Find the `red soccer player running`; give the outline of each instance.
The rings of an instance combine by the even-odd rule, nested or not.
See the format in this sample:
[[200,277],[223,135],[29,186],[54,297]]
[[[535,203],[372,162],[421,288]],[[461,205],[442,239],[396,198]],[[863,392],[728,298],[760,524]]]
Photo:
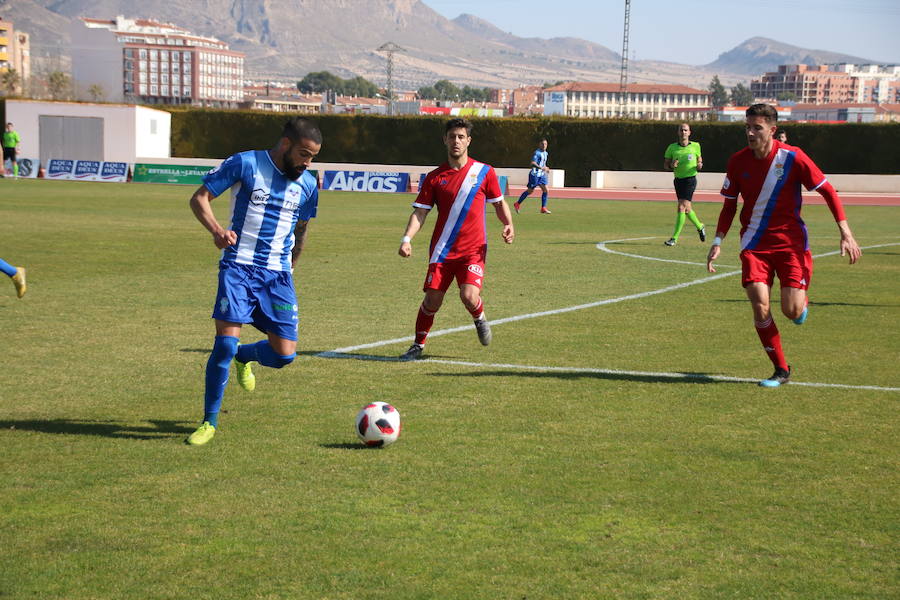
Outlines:
[[425,296],[417,315],[414,342],[400,358],[404,360],[421,358],[427,337],[446,292],[453,280],[457,280],[461,300],[474,319],[475,326],[481,345],[489,345],[492,336],[481,296],[487,247],[485,203],[493,204],[497,216],[503,225],[502,236],[505,243],[512,243],[515,235],[510,210],[503,197],[495,169],[468,157],[472,124],[464,119],[455,118],[446,123],[443,141],[447,148],[448,160],[426,176],[416,199],[399,250],[399,256],[408,257],[412,254],[411,240],[421,228],[430,210],[437,206],[438,216],[431,240],[429,265],[423,289]]
[[752,306],[755,326],[764,349],[775,367],[775,374],[759,383],[766,387],[776,387],[789,381],[792,370],[785,360],[779,333],[770,311],[770,291],[776,274],[781,284],[781,308],[784,315],[800,326],[808,316],[807,292],[813,268],[806,227],[801,217],[801,185],[822,195],[833,215],[840,231],[840,255],[849,255],[850,264],[856,263],[862,254],[848,224],[838,195],[819,168],[801,149],[775,140],[777,111],[767,104],[755,104],[746,110],[746,131],[748,146],[730,157],[721,193],[725,198],[718,222],[716,235],[708,254],[708,272],[716,272],[712,262],[718,258],[722,240],[728,232],[737,209],[737,196],[743,196],[743,207],[740,214],[742,282]]

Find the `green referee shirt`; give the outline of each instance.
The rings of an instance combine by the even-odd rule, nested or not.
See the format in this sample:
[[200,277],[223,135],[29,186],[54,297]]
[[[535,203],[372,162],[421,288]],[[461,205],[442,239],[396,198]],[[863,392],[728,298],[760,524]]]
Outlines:
[[677,178],[684,178],[696,176],[697,172],[698,160],[701,156],[701,151],[700,144],[696,142],[689,142],[687,146],[682,146],[677,142],[669,145],[666,150],[664,158],[678,161],[678,165],[674,170],[674,176]]
[[15,131],[3,131],[2,143],[3,147],[10,148],[14,148],[19,145],[20,139],[20,135]]

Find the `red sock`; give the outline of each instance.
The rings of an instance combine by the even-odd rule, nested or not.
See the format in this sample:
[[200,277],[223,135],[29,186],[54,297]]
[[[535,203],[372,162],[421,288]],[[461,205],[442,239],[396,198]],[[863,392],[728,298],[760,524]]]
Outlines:
[[764,349],[775,367],[787,370],[788,367],[784,356],[779,331],[774,321],[771,317],[764,322],[754,322],[759,337]]
[[483,315],[483,299],[479,298],[479,303],[475,309],[469,309],[470,314],[472,315],[474,319],[479,320]]
[[420,307],[416,321],[415,343],[423,346],[433,324],[436,312],[427,311],[423,303]]

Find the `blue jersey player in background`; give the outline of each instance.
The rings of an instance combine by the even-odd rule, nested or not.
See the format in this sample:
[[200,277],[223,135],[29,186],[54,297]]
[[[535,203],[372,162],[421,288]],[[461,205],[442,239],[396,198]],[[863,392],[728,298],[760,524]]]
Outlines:
[[[212,316],[215,320],[216,334],[212,352],[206,367],[203,423],[186,441],[192,445],[204,445],[214,436],[231,363],[235,363],[237,381],[244,390],[253,391],[256,380],[249,364],[253,361],[275,369],[291,364],[296,355],[298,311],[292,271],[305,242],[308,221],[316,215],[318,198],[317,179],[305,170],[321,149],[322,134],[312,121],[297,116],[287,122],[276,145],[270,150],[248,151],[233,155],[207,174],[191,198],[190,205],[195,216],[212,235],[214,246],[223,250],[219,266],[218,291]],[[231,192],[231,225],[226,230],[216,221],[210,202],[229,188]],[[248,323],[267,334],[267,339],[251,344],[238,345],[242,325]]]
[[548,143],[547,139],[542,139],[534,153],[531,160],[531,168],[528,181],[527,188],[520,196],[513,206],[518,214],[520,210],[521,205],[538,185],[542,191],[540,212],[543,214],[550,214],[551,212],[547,207],[548,194],[547,187],[549,168],[547,165],[548,155],[547,149]]

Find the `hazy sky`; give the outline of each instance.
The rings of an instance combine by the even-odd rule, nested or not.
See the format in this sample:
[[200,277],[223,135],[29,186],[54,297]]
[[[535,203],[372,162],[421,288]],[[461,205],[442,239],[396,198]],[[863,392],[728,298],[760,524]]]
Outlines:
[[[750,37],[761,36],[800,47],[845,53],[884,63],[900,64],[900,0],[666,0],[631,0],[629,54],[638,60],[663,60],[692,65],[706,64]],[[500,29],[521,37],[577,37],[601,44],[621,53],[624,18],[624,0],[421,0],[429,7],[451,19],[463,13],[469,13],[491,22]]]

